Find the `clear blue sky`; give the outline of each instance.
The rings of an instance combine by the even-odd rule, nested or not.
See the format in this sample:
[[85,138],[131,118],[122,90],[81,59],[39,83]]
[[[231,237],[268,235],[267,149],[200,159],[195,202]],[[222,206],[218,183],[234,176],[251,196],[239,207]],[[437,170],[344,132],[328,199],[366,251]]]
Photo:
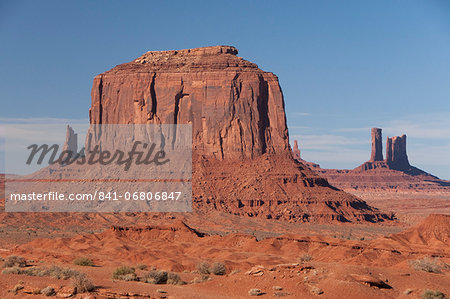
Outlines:
[[92,77],[121,63],[127,62],[149,50],[179,49],[222,44],[237,46],[239,55],[278,75],[285,97],[291,140],[298,139],[305,159],[320,163],[324,167],[354,168],[370,156],[370,126],[381,126],[388,135],[408,134],[408,151],[411,163],[444,178],[450,179],[450,2],[443,0],[426,0],[322,1],[305,1],[0,1],[0,8],[0,78],[1,118],[29,118],[42,117],[79,119],[88,117]]

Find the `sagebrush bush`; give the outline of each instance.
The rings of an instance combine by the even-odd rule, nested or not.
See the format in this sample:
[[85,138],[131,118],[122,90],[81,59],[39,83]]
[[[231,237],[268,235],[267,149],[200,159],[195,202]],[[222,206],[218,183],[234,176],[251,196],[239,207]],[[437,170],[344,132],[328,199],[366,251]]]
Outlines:
[[312,256],[308,254],[303,254],[303,255],[299,257],[299,261],[302,263],[307,262],[312,260]]
[[84,257],[79,257],[81,258],[77,258],[72,262],[76,265],[83,266],[94,266],[94,264],[92,260],[88,258]]
[[201,263],[197,264],[197,271],[201,274],[210,274],[210,265],[206,262],[199,262]]
[[168,273],[167,284],[175,284],[173,285],[181,284],[182,282],[178,274],[172,273]]
[[422,293],[421,298],[424,299],[444,299],[446,298],[445,294],[439,291],[427,290],[426,290]]
[[422,259],[413,260],[409,262],[413,269],[419,271],[423,271],[433,273],[440,273],[442,269],[442,266],[438,258],[432,258],[426,257]]
[[21,269],[19,267],[15,266],[13,267],[9,267],[2,270],[2,274],[21,274]]
[[83,273],[81,273],[81,274],[73,278],[72,283],[73,288],[74,286],[75,293],[79,293],[77,294],[84,293],[94,291],[95,287],[91,280]]
[[4,274],[21,274],[31,276],[36,276],[40,277],[45,276],[49,276],[57,279],[61,279],[65,280],[80,275],[81,273],[75,270],[66,268],[62,268],[58,266],[53,266],[49,268],[29,267],[31,268],[21,268],[17,266],[12,266],[14,267],[6,268],[1,272]]
[[16,266],[19,267],[26,267],[27,265],[26,259],[22,257],[18,256],[10,256],[6,258],[3,264],[3,268],[8,268]]
[[75,270],[67,268],[62,268],[58,266],[53,266],[43,271],[45,272],[38,276],[49,276],[58,279],[62,279],[64,280],[75,277],[81,274],[81,273]]
[[225,275],[226,273],[226,267],[224,263],[218,262],[214,262],[216,263],[213,263],[209,271],[215,275]]
[[116,268],[112,275],[112,278],[115,279],[130,281],[131,280],[136,280],[137,277],[135,273],[135,269],[131,267],[125,266],[121,266],[117,268]]
[[160,270],[150,270],[145,277],[145,281],[148,283],[159,284],[166,284],[168,279],[168,272]]

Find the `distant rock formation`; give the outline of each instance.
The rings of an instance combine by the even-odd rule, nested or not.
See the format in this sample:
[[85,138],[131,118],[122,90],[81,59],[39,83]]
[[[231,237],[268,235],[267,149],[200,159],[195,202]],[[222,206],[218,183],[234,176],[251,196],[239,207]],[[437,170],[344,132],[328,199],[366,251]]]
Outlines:
[[372,128],[371,132],[372,142],[372,148],[370,161],[374,162],[375,161],[383,161],[382,146],[382,129],[378,128]]
[[395,136],[391,138],[387,137],[386,144],[386,159],[383,161],[382,152],[382,130],[379,128],[372,128],[371,132],[372,136],[372,148],[371,159],[352,170],[324,169],[317,167],[309,167],[319,174],[325,176],[332,185],[347,191],[356,190],[392,190],[441,191],[449,191],[450,184],[422,170],[410,165],[407,154],[406,147],[406,135],[399,136]]
[[380,168],[386,168],[398,170],[406,172],[417,172],[417,169],[411,166],[408,160],[406,149],[406,135],[399,136],[395,136],[391,138],[387,137],[386,144],[386,160],[383,160],[382,149],[382,129],[378,128],[372,128],[371,132],[372,142],[372,149],[371,156],[370,160],[364,163],[355,169],[363,171],[371,169]]
[[409,169],[411,165],[409,163],[406,151],[406,136],[405,134],[401,136],[396,136],[391,138],[387,137],[386,148],[386,161],[391,168],[400,170]]
[[181,50],[148,52],[133,61],[120,65],[95,77],[92,90],[92,103],[89,113],[91,124],[191,124],[193,137],[193,170],[192,183],[194,208],[202,211],[213,209],[234,214],[306,222],[337,221],[342,222],[355,221],[372,222],[388,220],[389,216],[367,205],[364,201],[330,186],[327,181],[294,159],[290,150],[283,95],[277,77],[272,73],[263,71],[256,65],[237,56],[238,50],[230,46],[211,47]]
[[73,153],[74,155],[77,153],[78,149],[78,134],[76,134],[73,129],[73,128],[68,125],[67,126],[66,133],[66,137],[65,142],[63,146],[63,151],[65,151]]
[[292,153],[294,160],[301,163],[306,166],[311,170],[320,169],[320,165],[312,162],[307,161],[301,158],[301,153],[298,145],[298,141],[296,140],[294,140],[294,145],[292,151]]

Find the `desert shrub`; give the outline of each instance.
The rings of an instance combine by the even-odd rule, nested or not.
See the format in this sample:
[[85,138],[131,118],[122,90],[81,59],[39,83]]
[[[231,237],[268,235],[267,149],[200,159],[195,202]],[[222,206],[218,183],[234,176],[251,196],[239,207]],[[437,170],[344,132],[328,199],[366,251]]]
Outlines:
[[25,260],[23,257],[17,256],[10,256],[6,258],[3,264],[3,268],[8,268],[16,266],[19,267],[23,267],[27,266],[26,258]]
[[76,293],[81,294],[79,293],[84,293],[93,291],[95,288],[95,287],[91,280],[83,273],[81,273],[81,274],[73,278],[72,282],[72,286],[74,287]]
[[135,270],[134,268],[126,266],[121,266],[117,268],[116,268],[112,275],[112,278],[115,279],[124,280],[129,281],[136,280],[137,276],[136,278]]
[[15,266],[13,267],[9,267],[2,270],[2,274],[21,274],[21,269],[19,267]]
[[413,260],[409,262],[413,269],[419,271],[423,271],[433,273],[440,273],[442,268],[441,263],[440,265],[439,259],[435,258],[434,259],[427,257],[426,257],[422,259]]
[[46,271],[38,267],[31,267],[29,268],[20,269],[20,274],[31,276],[44,276]]
[[45,288],[40,291],[40,293],[46,296],[51,296],[55,295],[55,289],[49,286]]
[[226,273],[226,267],[224,263],[216,262],[214,263],[213,263],[210,269],[210,272],[216,275],[225,275]]
[[49,276],[57,279],[61,279],[65,280],[71,278],[73,278],[79,275],[81,275],[81,273],[75,270],[67,268],[62,268],[58,266],[53,266],[48,269],[43,270],[43,271],[36,276]]
[[164,284],[167,283],[168,279],[168,272],[160,270],[150,270],[145,277],[145,281],[148,283],[160,284]]
[[210,274],[210,265],[206,262],[202,262],[198,264],[197,265],[197,271],[201,274]]
[[444,299],[447,297],[442,292],[438,291],[428,290],[426,290],[422,293],[421,298],[424,299]]
[[182,284],[185,282],[181,281],[181,280],[178,274],[174,273],[168,273],[167,284],[172,284],[176,285],[178,284]]
[[77,258],[72,262],[76,265],[83,266],[94,266],[94,264],[92,260],[88,258],[84,257],[79,257],[81,258]]
[[303,254],[303,255],[299,257],[299,261],[302,263],[307,262],[312,260],[312,256],[308,254]]

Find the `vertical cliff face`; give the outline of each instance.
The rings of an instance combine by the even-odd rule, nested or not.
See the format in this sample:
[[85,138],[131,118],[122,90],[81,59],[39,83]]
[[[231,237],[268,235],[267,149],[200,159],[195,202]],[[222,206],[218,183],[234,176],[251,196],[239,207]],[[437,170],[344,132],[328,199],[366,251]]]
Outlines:
[[267,153],[279,153],[288,151],[288,133],[284,108],[284,100],[277,78],[274,74],[260,70],[256,65],[236,56],[237,51],[234,47],[219,46],[186,50],[172,51],[148,52],[132,62],[120,65],[111,70],[95,77],[92,92],[92,105],[90,111],[90,121],[94,124],[162,123],[179,124],[193,124],[193,149],[198,153],[220,159],[234,159],[251,158]]
[[388,163],[392,162],[392,138],[387,137],[386,142],[386,160]]
[[371,156],[370,161],[383,161],[382,146],[382,129],[378,128],[372,128],[371,133],[372,141],[372,145]]
[[228,45],[175,51],[148,52],[131,62],[120,65],[96,77],[92,88],[92,105],[89,112],[91,124],[191,124],[193,129],[193,165],[192,184],[194,209],[203,211],[212,209],[234,214],[297,221],[382,221],[390,218],[357,198],[330,186],[326,180],[314,173],[300,162],[294,161],[289,145],[283,96],[277,77],[272,73],[263,71],[254,64],[237,56],[238,50]]
[[408,169],[410,166],[406,150],[406,136],[405,134],[401,136],[395,136],[391,138],[388,137],[387,142],[387,151],[390,155],[386,157],[386,161],[393,169]]

